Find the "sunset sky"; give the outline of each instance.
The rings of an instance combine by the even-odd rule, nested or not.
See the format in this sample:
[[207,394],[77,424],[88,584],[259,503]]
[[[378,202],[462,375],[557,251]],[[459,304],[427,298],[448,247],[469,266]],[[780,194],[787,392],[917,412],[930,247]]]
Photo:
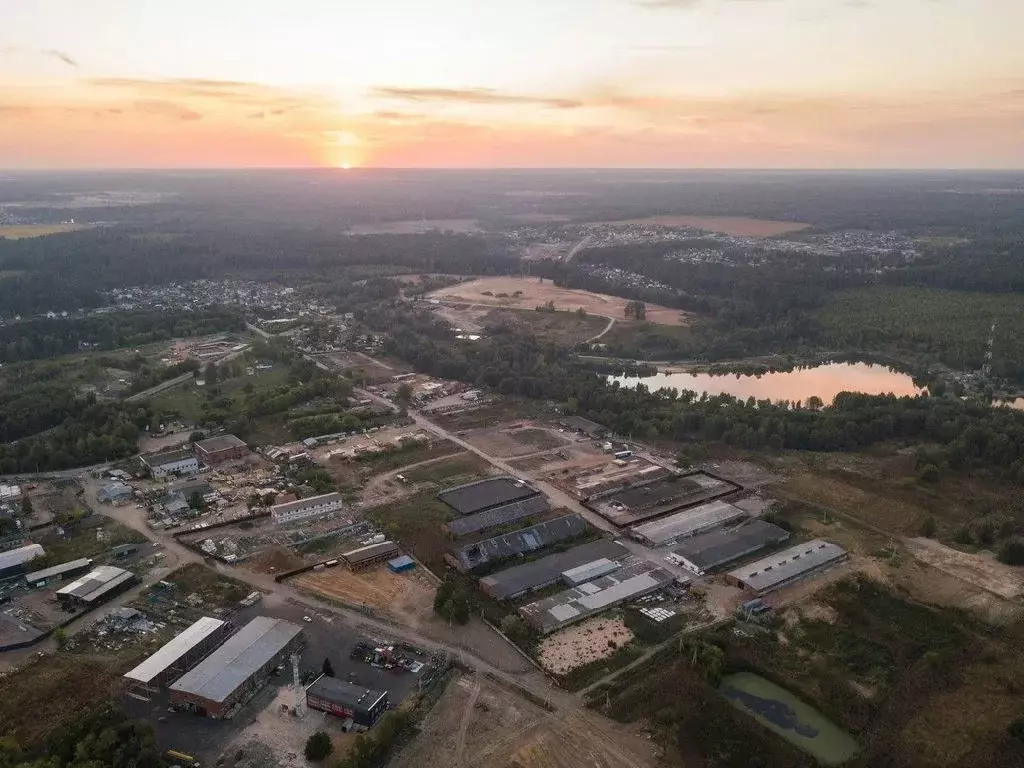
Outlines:
[[0,168],[250,167],[255,166],[516,167],[1024,168],[1024,0],[346,0],[0,0]]

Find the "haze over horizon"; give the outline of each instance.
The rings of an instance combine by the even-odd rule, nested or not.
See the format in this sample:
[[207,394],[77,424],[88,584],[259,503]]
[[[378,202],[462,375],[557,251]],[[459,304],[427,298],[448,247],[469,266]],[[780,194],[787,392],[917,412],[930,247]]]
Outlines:
[[179,2],[172,6],[119,0],[38,0],[30,4],[0,1],[0,169],[322,167],[455,168],[1017,169],[1024,166],[1024,46],[1019,45],[1024,3],[1004,0],[523,0],[514,4],[440,0],[428,6],[409,0],[384,0],[372,5],[346,0]]

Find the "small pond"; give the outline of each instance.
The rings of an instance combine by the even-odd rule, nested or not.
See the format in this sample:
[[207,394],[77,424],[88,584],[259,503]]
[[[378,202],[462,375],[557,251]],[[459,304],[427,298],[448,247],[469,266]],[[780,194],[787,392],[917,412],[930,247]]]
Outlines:
[[733,706],[749,715],[779,736],[815,757],[822,765],[837,766],[847,761],[857,752],[858,746],[852,736],[838,727],[816,710],[785,689],[753,673],[741,672],[728,675],[723,679],[719,691]]
[[923,390],[917,387],[910,376],[884,366],[861,363],[830,363],[818,366],[757,375],[692,373],[662,373],[646,377],[614,377],[610,379],[631,387],[641,383],[653,391],[663,387],[705,393],[709,395],[728,394],[741,399],[752,397],[758,400],[805,402],[812,396],[818,396],[828,406],[837,393],[847,391],[874,395],[889,393],[899,396],[920,394]]

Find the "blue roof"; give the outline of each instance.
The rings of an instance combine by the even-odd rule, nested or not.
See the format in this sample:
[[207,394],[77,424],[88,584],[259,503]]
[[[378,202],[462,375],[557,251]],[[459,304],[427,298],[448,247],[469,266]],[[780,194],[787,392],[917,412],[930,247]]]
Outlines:
[[388,561],[388,566],[393,569],[407,568],[413,566],[415,563],[411,557],[407,555],[403,555]]

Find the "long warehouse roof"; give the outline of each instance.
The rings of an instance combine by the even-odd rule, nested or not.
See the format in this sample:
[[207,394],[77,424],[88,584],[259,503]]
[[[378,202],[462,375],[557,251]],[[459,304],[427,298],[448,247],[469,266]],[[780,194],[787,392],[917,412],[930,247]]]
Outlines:
[[554,543],[579,536],[590,527],[579,513],[573,513],[531,526],[463,546],[456,550],[456,556],[466,570],[485,564],[493,560],[505,560],[538,550]]
[[27,563],[33,559],[44,555],[43,547],[34,543],[23,546],[19,548],[0,552],[0,571],[13,567]]
[[732,571],[727,575],[754,590],[761,592],[782,584],[802,574],[847,557],[847,551],[838,545],[822,540],[813,540],[792,547]]
[[224,626],[224,621],[209,617],[202,617],[176,636],[136,667],[123,676],[144,683],[150,682],[217,631]]
[[134,578],[132,573],[124,569],[113,566],[103,565],[98,567],[57,591],[57,595],[70,595],[86,602],[90,602],[107,592]]
[[32,583],[40,581],[55,576],[82,568],[88,567],[93,561],[88,558],[80,558],[26,574],[25,578],[27,582]]
[[655,544],[659,544],[706,530],[717,525],[722,525],[747,516],[744,511],[726,502],[714,501],[632,528],[631,533]]
[[508,476],[502,476],[483,480],[447,489],[439,493],[437,497],[460,514],[467,515],[483,511],[493,507],[532,496],[538,495],[538,491],[519,480]]
[[533,561],[512,567],[484,577],[480,580],[489,594],[498,599],[504,599],[558,581],[563,572],[600,559],[621,560],[629,553],[622,545],[607,539],[599,539],[559,553],[555,553]]
[[171,690],[187,693],[215,702],[223,702],[246,681],[285,648],[303,630],[299,625],[281,619],[259,616],[252,620],[202,662],[171,685]]

